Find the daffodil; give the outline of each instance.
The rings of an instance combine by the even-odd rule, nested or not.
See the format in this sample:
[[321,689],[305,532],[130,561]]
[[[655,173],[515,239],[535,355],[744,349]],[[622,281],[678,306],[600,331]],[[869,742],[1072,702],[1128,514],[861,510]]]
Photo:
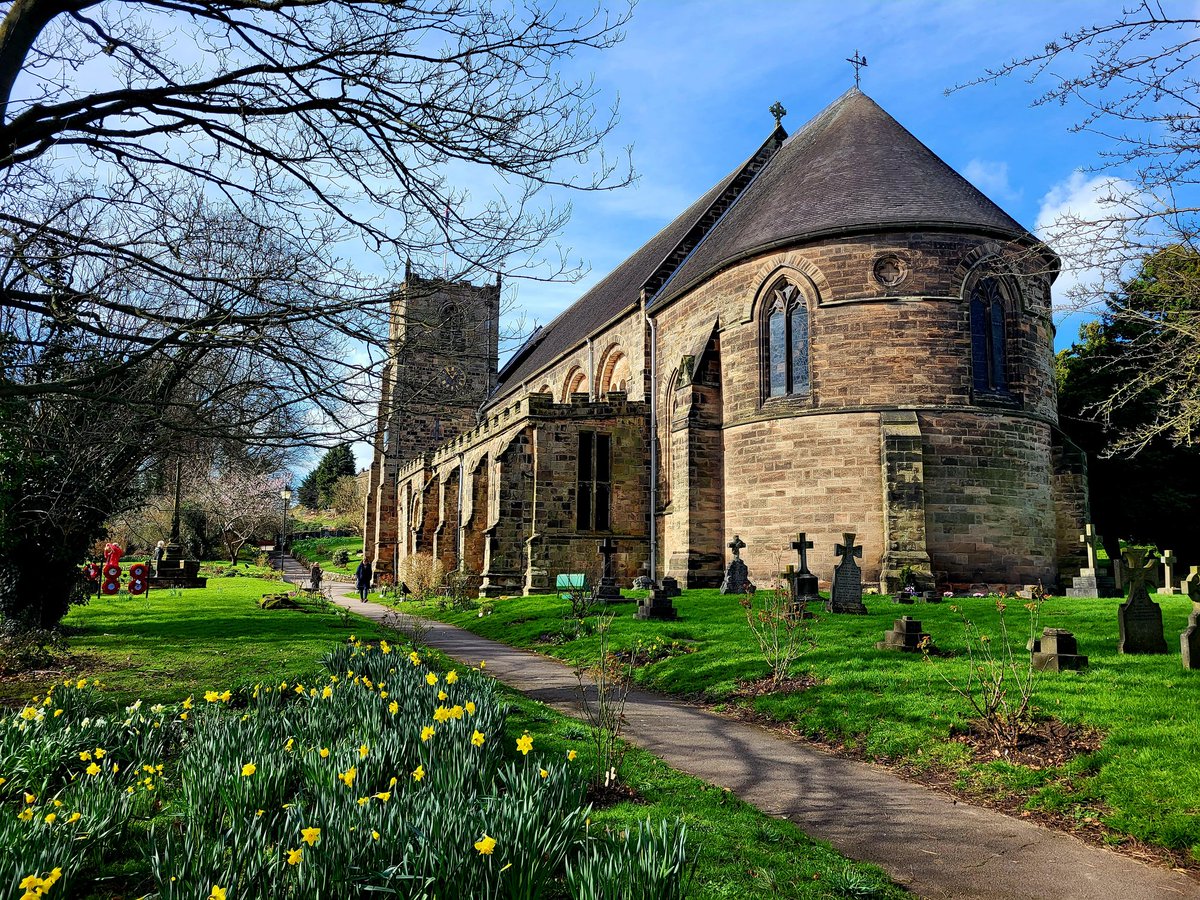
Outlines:
[[97,747],[93,750],[93,754],[96,759],[102,759],[106,755],[106,751],[103,748]]
[[373,795],[376,799],[380,799],[381,801],[386,803],[390,800],[391,794],[389,791],[381,791]]
[[489,855],[493,854],[496,845],[496,841],[485,833],[480,840],[474,843],[475,849],[482,855]]
[[193,708],[193,697],[189,696],[182,704],[182,709],[189,710]]
[[539,770],[540,777],[544,779],[548,778],[549,772],[543,768]]
[[431,686],[438,684],[438,678],[436,674],[432,672],[427,673],[425,680],[427,684]]
[[288,857],[287,859],[288,865],[298,865],[301,861],[303,857],[303,848],[288,849]]
[[321,690],[321,695],[323,699],[328,699],[332,696],[333,692],[332,688],[328,684]]
[[216,702],[220,699],[220,694],[214,690],[206,691],[204,697],[207,702],[211,703]]
[[388,709],[390,714],[394,716],[398,713],[399,707],[397,702],[393,700],[389,704]]
[[310,827],[301,830],[302,840],[311,846],[314,846],[320,839],[321,829],[317,827]]
[[101,772],[101,767],[97,763],[93,762],[87,767],[86,772],[88,775],[93,777],[97,775]]
[[318,751],[319,755],[322,759],[328,758],[330,754],[330,750],[327,748],[322,748]]
[[411,773],[414,780],[418,782],[422,780],[425,776],[425,771],[422,765],[418,765],[418,767]]
[[437,730],[432,726],[426,725],[428,726],[423,727],[421,734],[421,740],[424,742],[430,740]]
[[241,771],[242,777],[248,777],[254,775],[256,771],[256,765],[251,762],[243,765]]
[[522,753],[522,755],[527,755],[532,748],[533,744],[532,737],[526,732],[522,737],[517,740],[516,745],[516,749]]
[[369,749],[368,745],[364,743],[360,747],[358,752],[359,752],[360,759],[365,759],[369,753]]
[[53,812],[49,812],[44,818],[45,824],[53,824],[57,818],[57,814]]
[[449,710],[450,714],[453,718],[461,720],[463,716],[464,710],[462,706],[456,704]]
[[212,887],[208,900],[226,900],[226,891],[215,883]]
[[80,761],[91,761],[92,756],[91,751],[85,750],[78,753]]
[[392,648],[391,647],[386,640],[381,640],[379,646],[381,653],[385,655],[390,654]]
[[447,683],[452,685],[457,682],[458,676],[456,670],[452,670],[446,674],[445,679]]
[[228,703],[231,699],[232,696],[230,691],[227,690],[220,694],[219,699],[223,702]]
[[482,747],[485,741],[485,736],[482,732],[475,730],[471,738],[471,742],[475,747]]
[[448,698],[448,694],[444,690],[440,690],[438,694],[438,701],[444,701]]
[[574,761],[577,757],[577,750],[572,749],[567,752],[568,761]]
[[365,796],[363,797],[359,797],[356,802],[359,806],[363,806],[369,803],[370,798]]
[[476,711],[476,704],[472,701],[467,701],[464,705],[466,712],[471,715],[474,715]]
[[72,813],[68,820],[67,819],[68,824],[72,824],[78,821],[81,817],[81,813],[77,811]]
[[433,716],[435,722],[442,723],[448,720],[451,716],[450,710],[443,706],[439,705],[435,710]]
[[373,840],[378,841],[381,836],[379,832],[373,829],[371,833]]
[[33,812],[31,807],[25,807],[17,816],[20,821],[30,821],[33,817]]
[[409,654],[409,659],[413,666],[417,666],[421,664],[421,659],[419,655],[414,651]]
[[352,785],[356,777],[357,771],[356,767],[352,766],[344,772],[338,774],[338,779],[344,783],[348,787]]

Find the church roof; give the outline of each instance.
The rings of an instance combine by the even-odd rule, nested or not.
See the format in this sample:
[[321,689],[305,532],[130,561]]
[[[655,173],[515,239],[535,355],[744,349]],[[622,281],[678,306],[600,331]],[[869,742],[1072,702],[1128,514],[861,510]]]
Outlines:
[[1022,239],[1029,233],[857,88],[850,89],[789,138],[778,127],[758,151],[536,335],[501,371],[497,400],[637,302],[643,288],[654,307],[682,294],[725,267],[757,253],[830,235],[904,228],[963,228]]

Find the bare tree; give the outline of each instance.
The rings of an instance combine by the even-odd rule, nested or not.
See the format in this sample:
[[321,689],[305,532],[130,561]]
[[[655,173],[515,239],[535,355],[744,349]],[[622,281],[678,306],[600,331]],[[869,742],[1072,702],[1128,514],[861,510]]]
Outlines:
[[133,3],[92,0],[12,0],[0,7],[0,616],[52,625],[65,611],[77,562],[111,515],[139,504],[155,464],[212,440],[278,448],[369,431],[373,375],[386,358],[390,295],[401,266],[440,267],[446,279],[504,273],[542,277],[570,276],[564,260],[540,260],[540,249],[561,227],[569,211],[542,196],[548,186],[594,191],[628,183],[630,170],[610,164],[601,147],[615,120],[590,83],[559,74],[571,56],[618,41],[629,10],[572,16],[532,2],[508,7],[483,0],[149,0]]
[[1099,193],[1086,209],[1064,213],[1043,235],[1078,278],[1067,299],[1067,307],[1102,312],[1107,328],[1126,343],[1111,359],[1119,371],[1121,388],[1098,400],[1090,412],[1103,420],[1127,405],[1153,403],[1157,412],[1142,427],[1117,435],[1111,452],[1135,453],[1159,437],[1190,445],[1200,440],[1200,284],[1194,263],[1200,227],[1200,22],[1192,7],[1142,0],[1112,20],[1067,32],[1035,53],[1015,59],[952,91],[1017,75],[1044,86],[1034,105],[1059,104],[1080,109],[1074,130],[1100,136],[1104,145],[1092,170]]

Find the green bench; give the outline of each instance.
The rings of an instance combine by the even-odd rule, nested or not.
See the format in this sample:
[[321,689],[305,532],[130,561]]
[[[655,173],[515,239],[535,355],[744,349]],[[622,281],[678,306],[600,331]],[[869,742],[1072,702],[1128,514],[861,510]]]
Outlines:
[[570,599],[571,595],[569,592],[584,590],[588,587],[586,574],[582,573],[570,573],[568,574],[559,574],[556,578],[556,590],[560,592],[560,599]]

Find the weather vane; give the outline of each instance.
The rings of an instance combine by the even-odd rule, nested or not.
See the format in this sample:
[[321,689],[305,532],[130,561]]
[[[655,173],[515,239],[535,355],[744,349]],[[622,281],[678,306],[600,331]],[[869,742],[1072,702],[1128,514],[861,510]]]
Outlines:
[[868,63],[865,57],[860,55],[857,48],[853,57],[845,59],[851,63],[855,71],[855,87],[859,89],[860,83],[860,74],[861,68],[867,67]]
[[781,120],[788,112],[778,100],[767,110],[775,117],[775,124],[777,128],[781,126]]

